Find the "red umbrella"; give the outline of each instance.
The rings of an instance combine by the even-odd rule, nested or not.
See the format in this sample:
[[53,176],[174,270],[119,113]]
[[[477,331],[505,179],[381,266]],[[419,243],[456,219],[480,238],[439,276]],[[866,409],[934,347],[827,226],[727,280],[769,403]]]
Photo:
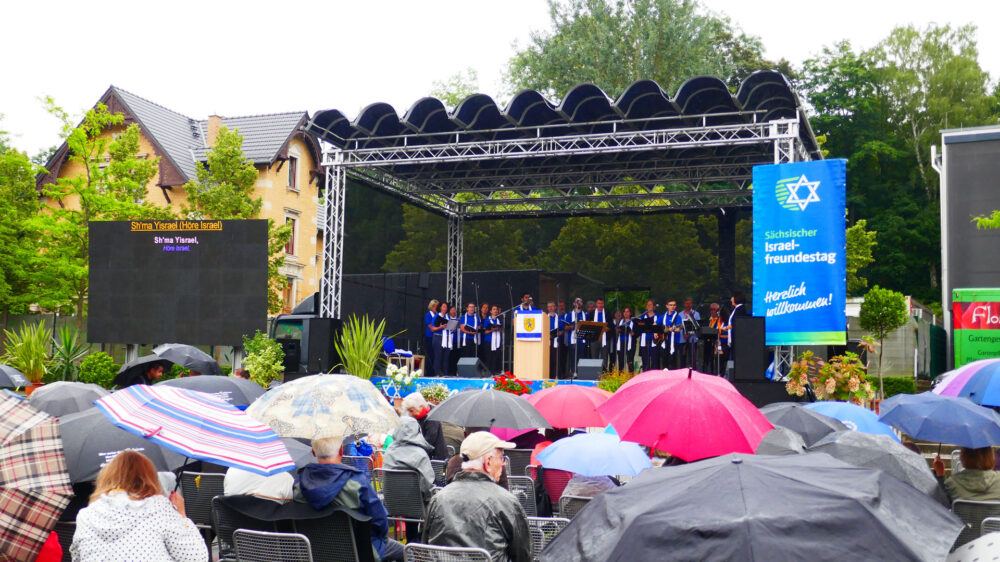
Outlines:
[[615,429],[622,440],[635,442],[666,451],[686,461],[692,461],[729,453],[753,453],[762,438],[773,426],[755,406],[738,393],[722,390],[718,384],[705,380],[719,378],[692,372],[685,376],[664,376],[621,389],[597,409]]
[[605,427],[607,423],[603,416],[596,411],[597,407],[607,401],[611,396],[610,392],[594,387],[575,385],[559,385],[525,396],[542,415],[554,428],[560,428]]
[[727,380],[720,376],[706,374],[698,372],[688,368],[683,369],[665,370],[649,370],[635,376],[619,387],[618,392],[630,387],[641,383],[656,382],[672,377],[677,378],[686,378],[690,372],[692,377],[707,384],[712,385],[720,389],[738,393],[738,390]]

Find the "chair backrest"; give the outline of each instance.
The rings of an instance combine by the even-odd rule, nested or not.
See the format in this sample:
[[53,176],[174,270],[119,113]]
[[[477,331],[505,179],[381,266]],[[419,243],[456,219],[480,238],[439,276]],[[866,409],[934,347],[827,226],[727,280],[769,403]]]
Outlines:
[[182,472],[180,476],[186,515],[196,524],[207,527],[212,525],[212,499],[216,496],[224,495],[224,482],[225,474],[216,473]]
[[370,523],[362,523],[354,520],[344,512],[335,512],[329,516],[317,519],[301,519],[292,521],[294,531],[309,538],[313,560],[317,562],[347,562],[374,561],[374,553],[371,542],[371,532]]
[[537,515],[537,504],[535,498],[534,482],[529,477],[523,476],[513,476],[508,476],[508,490],[516,497],[528,516],[533,517]]
[[544,485],[553,505],[558,505],[564,489],[572,477],[573,473],[556,469],[544,469],[542,472]]
[[981,530],[980,534],[985,535],[992,532],[1000,532],[1000,517],[988,517],[982,520],[980,530]]
[[303,535],[295,533],[281,533],[238,529],[233,533],[237,560],[241,562],[313,562],[309,539]]
[[521,476],[520,475],[524,474],[525,469],[530,463],[530,458],[533,451],[530,449],[508,449],[505,452],[509,460],[507,465],[509,470],[509,474]]
[[980,536],[982,522],[987,518],[1000,516],[1000,501],[982,501],[959,499],[953,502],[952,511],[966,524],[956,541],[955,547],[960,546]]
[[540,466],[530,464],[525,467],[524,471],[524,475],[532,479],[533,481],[537,479]]
[[435,476],[435,486],[442,487],[446,485],[446,470],[448,461],[444,460],[431,459],[431,463]]
[[212,525],[219,542],[219,552],[220,560],[235,560],[235,552],[233,536],[234,531],[238,529],[244,529],[273,532],[277,530],[276,523],[264,521],[249,517],[229,507],[221,501],[221,496],[216,496],[212,501],[211,505]]
[[545,547],[571,520],[561,517],[528,517],[528,525],[531,536],[532,544],[532,556],[536,557]]
[[560,498],[559,505],[559,514],[563,517],[571,519],[581,510],[583,509],[592,498],[590,497],[568,495],[564,495]]
[[954,475],[964,470],[960,457],[961,449],[956,449],[951,452],[950,461],[951,475]]
[[438,546],[416,543],[410,543],[404,546],[404,554],[406,562],[491,562],[490,554],[484,549],[480,548],[458,547]]
[[56,523],[54,530],[57,534],[58,541],[63,551],[62,562],[72,562],[72,557],[70,547],[72,543],[76,527],[75,521],[61,521]]
[[456,454],[456,450],[454,446],[450,445],[446,445],[446,447],[448,454],[449,458],[455,456]]
[[414,470],[382,469],[383,477],[383,502],[390,518],[411,521],[423,521],[425,517],[425,508],[420,488],[420,474]]
[[346,455],[342,457],[341,465],[342,464],[353,467],[361,470],[370,481],[372,477],[372,472],[374,468],[374,463],[371,457],[365,456],[348,456]]

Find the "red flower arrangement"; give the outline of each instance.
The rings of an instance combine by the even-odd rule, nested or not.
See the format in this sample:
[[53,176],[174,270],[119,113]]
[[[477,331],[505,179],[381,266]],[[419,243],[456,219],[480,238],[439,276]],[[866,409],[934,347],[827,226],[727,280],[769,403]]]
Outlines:
[[532,392],[532,388],[529,383],[520,380],[513,376],[509,370],[500,376],[494,377],[494,389],[518,395],[528,394]]

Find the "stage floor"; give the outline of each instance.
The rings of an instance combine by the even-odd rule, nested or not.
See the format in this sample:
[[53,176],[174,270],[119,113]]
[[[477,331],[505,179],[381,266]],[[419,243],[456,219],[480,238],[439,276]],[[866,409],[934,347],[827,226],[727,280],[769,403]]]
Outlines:
[[[486,389],[493,388],[493,378],[430,377],[420,378],[410,389],[405,390],[400,394],[405,395],[416,390],[420,387],[436,384],[443,384],[453,394],[464,390],[475,389]],[[557,385],[574,384],[585,386],[596,386],[597,381],[589,380],[578,380],[574,381],[564,380],[521,380],[526,383],[530,384],[533,393],[542,390],[544,383],[556,383]],[[395,397],[393,392],[395,389],[386,385],[388,378],[384,377],[371,377],[371,382],[391,398]]]

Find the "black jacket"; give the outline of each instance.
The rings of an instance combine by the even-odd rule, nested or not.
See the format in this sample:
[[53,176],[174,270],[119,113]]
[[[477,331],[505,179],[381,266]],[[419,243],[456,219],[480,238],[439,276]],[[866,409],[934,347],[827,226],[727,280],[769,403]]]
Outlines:
[[421,432],[424,438],[433,448],[430,454],[430,458],[436,460],[448,460],[448,454],[445,440],[441,424],[437,421],[429,420],[425,417],[417,420],[420,426]]

